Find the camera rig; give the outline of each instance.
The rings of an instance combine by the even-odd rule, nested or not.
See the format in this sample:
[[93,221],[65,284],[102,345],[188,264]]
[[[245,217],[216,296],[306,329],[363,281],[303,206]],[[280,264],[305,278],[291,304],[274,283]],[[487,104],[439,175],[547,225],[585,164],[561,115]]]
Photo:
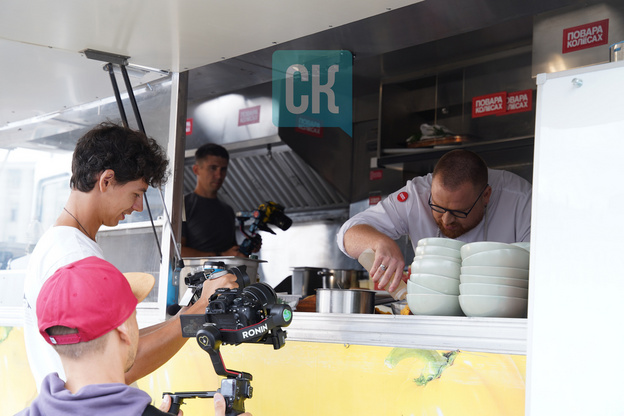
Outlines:
[[[275,235],[275,232],[267,224],[272,224],[284,231],[288,229],[292,224],[292,220],[284,214],[284,207],[277,203],[272,201],[267,201],[259,206],[255,211],[243,211],[235,213],[240,225],[240,230],[246,237],[242,244],[238,247],[240,252],[248,256],[255,250],[259,248],[261,244],[261,236],[257,234],[257,231],[265,231]],[[251,218],[255,219],[249,227],[249,232],[244,231],[244,223]]]
[[[227,377],[221,381],[221,387],[217,391],[224,396],[226,403],[226,416],[237,415],[245,411],[244,400],[252,397],[251,374],[226,368],[220,350],[222,344],[260,343],[273,345],[274,350],[285,346],[286,332],[280,328],[288,326],[292,320],[292,310],[288,304],[277,304],[277,295],[270,285],[261,282],[246,286],[242,278],[237,289],[220,288],[211,296],[205,314],[191,314],[181,315],[182,336],[187,337],[195,337],[199,346],[209,354],[216,374]],[[171,396],[172,402],[169,412],[177,415],[180,406],[186,398],[213,398],[216,391],[195,391],[188,392],[163,393]]]

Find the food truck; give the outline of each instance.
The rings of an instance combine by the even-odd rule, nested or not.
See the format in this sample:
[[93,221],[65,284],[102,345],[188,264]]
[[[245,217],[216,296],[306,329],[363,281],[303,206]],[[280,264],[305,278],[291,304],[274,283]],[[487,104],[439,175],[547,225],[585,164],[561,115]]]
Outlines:
[[[172,176],[164,187],[146,192],[150,210],[136,212],[114,227],[102,227],[96,237],[108,260],[123,272],[148,272],[157,279],[152,293],[137,308],[140,327],[168,320],[185,295],[187,270],[178,266],[183,195],[194,189],[193,152],[204,142],[220,143],[230,152],[230,166],[220,196],[239,213],[255,212],[273,200],[293,222],[291,227],[262,233],[262,249],[241,263],[253,271],[252,278],[274,288],[280,303],[289,303],[294,312],[281,348],[250,342],[232,343],[219,348],[227,368],[251,374],[252,393],[244,401],[245,409],[255,415],[279,414],[486,415],[620,414],[624,406],[618,380],[623,364],[607,353],[624,345],[616,326],[623,313],[618,209],[624,201],[620,182],[624,104],[619,86],[623,74],[624,6],[616,1],[559,0],[535,2],[445,0],[321,3],[110,2],[103,4],[31,1],[2,3],[0,50],[6,59],[3,69],[0,141],[0,293],[0,414],[12,415],[29,405],[38,393],[24,349],[23,281],[30,252],[43,232],[53,225],[69,194],[72,152],[77,139],[93,126],[108,120],[120,122],[123,107],[130,127],[143,129],[167,151]],[[533,194],[526,312],[515,317],[401,313],[407,305],[376,289],[374,313],[318,312],[313,296],[329,281],[324,276],[347,273],[353,286],[369,288],[366,268],[337,249],[336,232],[346,220],[389,195],[413,177],[429,173],[441,155],[454,148],[473,149],[492,168],[512,171],[532,183]],[[331,114],[294,118],[294,124],[280,125],[281,97],[274,88],[279,51],[317,52],[349,58],[351,118],[332,119]],[[204,392],[206,397],[185,398],[181,409],[188,415],[214,413],[210,394],[223,386],[209,354],[192,338],[169,362],[136,383],[158,405],[164,392]],[[422,142],[422,126],[443,126],[445,142]],[[397,240],[409,266],[417,242]],[[185,259],[186,268],[203,267],[203,259]],[[242,214],[241,230],[248,233],[252,217]]]

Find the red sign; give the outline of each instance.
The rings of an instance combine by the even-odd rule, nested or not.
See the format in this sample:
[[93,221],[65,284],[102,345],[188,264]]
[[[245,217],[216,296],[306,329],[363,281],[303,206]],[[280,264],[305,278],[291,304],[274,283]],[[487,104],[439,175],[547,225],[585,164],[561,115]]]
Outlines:
[[307,117],[299,116],[297,119],[297,125],[295,128],[295,130],[301,133],[316,137],[323,137],[323,129],[320,120],[312,119]]
[[242,126],[252,124],[258,123],[260,119],[260,105],[256,106],[239,110],[238,126]]
[[382,199],[381,195],[372,195],[370,196],[369,197],[369,206],[372,206],[378,204]]
[[191,135],[193,130],[193,120],[194,119],[190,118],[186,120],[186,135]]
[[608,33],[609,19],[598,21],[566,29],[563,30],[562,49],[562,53],[567,53],[590,48],[602,45],[606,45],[608,42]]
[[374,169],[376,170],[371,170],[369,173],[369,180],[372,181],[379,180],[383,178],[383,170],[381,169]]
[[532,90],[526,90],[510,93],[508,93],[507,97],[507,101],[506,114],[516,113],[530,111],[532,110]]
[[499,92],[492,94],[472,98],[472,117],[474,118],[505,113],[506,112],[507,92]]
[[400,192],[397,196],[397,200],[400,202],[404,202],[409,198],[409,194],[406,192]]

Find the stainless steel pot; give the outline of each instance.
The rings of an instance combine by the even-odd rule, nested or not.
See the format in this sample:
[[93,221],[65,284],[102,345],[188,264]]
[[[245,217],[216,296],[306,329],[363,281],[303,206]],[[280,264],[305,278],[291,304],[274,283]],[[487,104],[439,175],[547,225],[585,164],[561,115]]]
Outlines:
[[310,267],[294,267],[292,275],[292,295],[308,296],[315,294],[315,289],[324,287],[323,284],[324,275],[327,269]]
[[374,313],[375,301],[375,291],[356,289],[317,289],[316,294],[316,311],[322,313],[342,313],[355,314],[359,313],[370,314]]
[[322,272],[319,273],[323,275],[323,288],[330,289],[343,289],[358,288],[359,286],[358,280],[362,277],[364,272],[359,270],[343,269],[326,269]]

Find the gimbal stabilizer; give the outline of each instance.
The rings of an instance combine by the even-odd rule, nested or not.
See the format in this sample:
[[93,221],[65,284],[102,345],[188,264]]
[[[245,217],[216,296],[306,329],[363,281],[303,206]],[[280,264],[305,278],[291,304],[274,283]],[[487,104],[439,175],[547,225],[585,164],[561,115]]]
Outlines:
[[[216,391],[224,396],[226,403],[226,416],[237,415],[245,411],[244,400],[252,397],[251,374],[226,368],[219,350],[222,344],[239,344],[245,342],[272,344],[275,350],[285,345],[286,332],[280,328],[289,325],[292,319],[292,309],[286,304],[273,304],[264,310],[265,304],[260,310],[263,319],[256,323],[237,329],[226,328],[222,326],[232,326],[232,316],[238,322],[239,314],[234,312],[249,310],[243,305],[246,297],[254,292],[248,290],[247,295],[239,289],[218,289],[211,299],[206,315],[181,315],[182,333],[184,337],[196,337],[199,346],[209,354],[216,374],[227,377],[221,381],[221,388]],[[214,398],[215,391],[193,392],[162,393],[171,395],[172,403],[169,412],[177,415],[180,406],[186,398]],[[273,290],[268,285],[255,288],[270,296],[266,288]],[[246,289],[262,284],[258,283]]]

